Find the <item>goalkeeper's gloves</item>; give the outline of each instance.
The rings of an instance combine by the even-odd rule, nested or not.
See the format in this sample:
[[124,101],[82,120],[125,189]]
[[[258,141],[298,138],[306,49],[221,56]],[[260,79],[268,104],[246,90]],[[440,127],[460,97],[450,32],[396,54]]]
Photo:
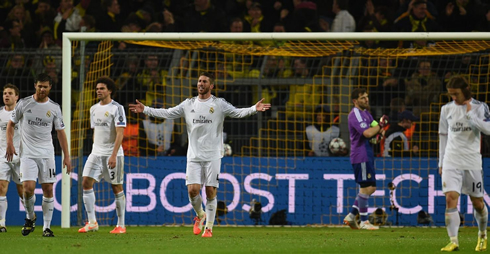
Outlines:
[[382,130],[388,123],[389,119],[389,117],[387,115],[383,115],[380,119],[379,121],[379,125]]

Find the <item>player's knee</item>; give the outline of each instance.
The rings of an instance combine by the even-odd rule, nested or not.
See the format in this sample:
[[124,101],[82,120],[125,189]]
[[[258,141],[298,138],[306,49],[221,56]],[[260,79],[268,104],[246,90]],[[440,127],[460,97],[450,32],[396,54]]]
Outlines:
[[123,192],[123,186],[121,185],[112,185],[112,189],[114,194],[119,194],[117,193]]
[[207,198],[212,199],[215,197],[216,197],[217,188],[215,187],[206,187],[206,194]]
[[485,205],[483,199],[484,198],[475,198],[471,197],[471,199],[474,209],[478,211],[482,211],[483,210]]
[[188,191],[189,196],[192,198],[197,196],[197,194],[198,196],[200,191],[199,189],[189,188]]
[[87,177],[84,177],[82,181],[82,188],[85,190],[89,190],[93,188],[93,185],[94,181]]

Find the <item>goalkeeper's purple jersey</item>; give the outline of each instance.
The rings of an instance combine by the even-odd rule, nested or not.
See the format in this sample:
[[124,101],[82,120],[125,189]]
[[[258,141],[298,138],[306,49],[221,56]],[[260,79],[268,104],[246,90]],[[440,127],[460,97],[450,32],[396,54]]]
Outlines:
[[348,119],[348,124],[350,136],[350,141],[351,145],[350,154],[351,163],[354,164],[371,161],[374,160],[374,155],[373,150],[369,143],[369,139],[364,136],[363,133],[365,130],[369,129],[373,119],[372,115],[366,110],[361,110],[358,108],[354,107],[349,114]]

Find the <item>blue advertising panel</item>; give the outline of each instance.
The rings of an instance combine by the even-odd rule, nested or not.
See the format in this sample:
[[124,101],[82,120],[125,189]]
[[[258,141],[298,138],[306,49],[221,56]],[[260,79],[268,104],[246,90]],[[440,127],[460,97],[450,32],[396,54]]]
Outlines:
[[[272,214],[280,210],[286,210],[288,224],[295,225],[320,224],[341,224],[342,219],[349,211],[358,191],[353,175],[349,158],[340,157],[283,158],[225,157],[222,164],[218,201],[224,201],[229,212],[218,218],[226,224],[252,225],[257,222],[249,218],[250,203],[254,199],[262,204],[261,224],[268,224]],[[192,224],[193,211],[188,199],[185,183],[186,157],[162,157],[150,160],[133,157],[126,157],[126,165],[141,165],[126,169],[124,188],[126,196],[126,225]],[[376,160],[377,176],[377,190],[369,201],[371,213],[378,207],[386,211],[389,223],[407,226],[417,226],[417,214],[422,210],[428,212],[432,217],[435,225],[444,226],[445,199],[443,194],[441,181],[437,168],[437,159],[414,159],[380,158]],[[17,195],[14,184],[10,183],[8,197],[7,225],[23,225],[25,213]],[[55,185],[55,209],[52,225],[61,225],[61,174],[58,174],[58,181]],[[113,195],[107,187],[108,192],[103,195],[108,200],[106,205],[97,203],[96,212],[107,213],[117,221]],[[71,215],[72,226],[76,224],[77,212],[77,193],[78,175],[72,172]],[[466,223],[472,224],[473,212],[468,197],[463,195],[460,201],[460,211],[464,214]],[[37,196],[35,210],[41,219],[42,190],[38,184],[35,192]],[[395,190],[391,190],[387,187],[390,182],[396,186]],[[490,161],[484,158],[484,172]],[[485,176],[485,190],[490,182]],[[490,199],[485,194],[485,202],[489,205]],[[60,166],[60,157],[56,157],[56,163]],[[397,213],[389,207],[399,208]],[[96,184],[94,188],[96,192],[100,185]]]

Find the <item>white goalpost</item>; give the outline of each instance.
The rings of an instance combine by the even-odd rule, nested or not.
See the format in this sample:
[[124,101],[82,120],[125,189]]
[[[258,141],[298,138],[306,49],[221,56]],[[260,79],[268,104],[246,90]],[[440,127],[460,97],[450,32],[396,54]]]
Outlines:
[[[72,41],[122,41],[126,40],[141,41],[150,40],[159,41],[229,41],[236,40],[259,41],[345,41],[382,40],[418,40],[425,41],[429,40],[440,41],[444,40],[449,41],[474,40],[490,40],[490,33],[477,32],[473,33],[423,33],[416,32],[412,33],[63,33],[62,42],[62,94],[63,100],[62,107],[65,126],[65,130],[68,142],[68,150],[71,151],[72,109],[72,86],[71,82],[72,78]],[[71,176],[66,173],[66,169],[62,169],[62,194],[61,203],[62,207],[61,218],[61,228],[70,228],[71,195],[70,193],[71,183]]]

